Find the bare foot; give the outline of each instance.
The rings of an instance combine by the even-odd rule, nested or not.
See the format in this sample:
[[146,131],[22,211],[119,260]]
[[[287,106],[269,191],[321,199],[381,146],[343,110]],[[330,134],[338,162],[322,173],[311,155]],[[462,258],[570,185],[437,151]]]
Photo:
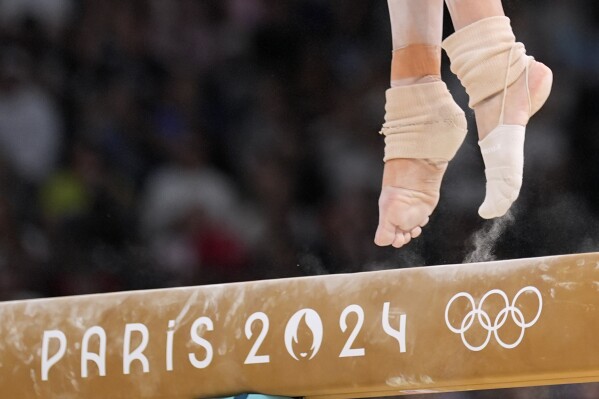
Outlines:
[[423,227],[428,221],[439,200],[439,191],[443,176],[447,168],[448,162],[440,160],[412,159],[392,159],[385,163],[382,188],[379,200],[379,223],[375,237],[375,243],[380,246],[392,245],[398,249],[420,235]]
[[[379,199],[379,222],[374,241],[378,245],[383,246],[392,245],[398,249],[420,235],[423,227],[439,201],[440,186],[449,161],[453,158],[461,145],[466,134],[467,126],[464,111],[456,104],[443,81],[436,81],[391,88],[387,93],[385,123],[381,131],[385,136],[385,163],[381,193]],[[431,79],[428,75],[422,79]]]

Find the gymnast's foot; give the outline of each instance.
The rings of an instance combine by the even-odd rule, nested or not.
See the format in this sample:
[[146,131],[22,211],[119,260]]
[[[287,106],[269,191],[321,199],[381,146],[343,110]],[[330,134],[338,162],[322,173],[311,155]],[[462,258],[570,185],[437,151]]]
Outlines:
[[531,116],[539,110],[545,102],[550,92],[552,81],[552,72],[547,66],[528,57],[527,67],[517,80],[503,92],[479,103],[475,108],[475,112],[479,135],[479,143],[485,164],[487,181],[485,199],[479,209],[479,215],[486,219],[503,216],[518,197],[522,183],[522,175],[524,155],[524,144],[525,128]]
[[486,219],[503,216],[518,197],[522,183],[523,171],[525,129],[530,117],[540,109],[548,97],[551,90],[552,80],[551,70],[543,64],[526,55],[526,51],[523,44],[516,41],[508,18],[504,16],[495,16],[482,19],[461,28],[442,43],[451,61],[451,68],[458,76],[470,97],[469,104],[475,111],[480,140],[479,144],[485,166],[486,184],[486,193],[484,201],[479,209],[479,215]]
[[430,216],[439,201],[439,192],[442,179],[449,162],[441,160],[417,159],[392,159],[385,163],[383,178],[383,184],[379,201],[379,223],[375,238],[375,244],[382,246],[392,245],[398,249],[420,235]]
[[398,249],[420,235],[430,216],[439,201],[439,192],[443,176],[450,160],[454,157],[462,143],[466,133],[466,121],[463,110],[455,103],[444,82],[437,76],[425,76],[417,81],[413,81],[404,86],[396,86],[387,90],[385,122],[381,131],[385,138],[385,163],[381,193],[379,200],[379,222],[375,237],[375,244],[382,246],[392,245]]

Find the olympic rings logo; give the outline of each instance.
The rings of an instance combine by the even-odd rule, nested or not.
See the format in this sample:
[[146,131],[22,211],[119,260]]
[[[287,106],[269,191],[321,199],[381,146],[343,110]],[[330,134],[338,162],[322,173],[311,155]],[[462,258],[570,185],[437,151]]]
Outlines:
[[[460,334],[462,341],[466,347],[472,351],[482,351],[489,343],[493,335],[498,342],[504,349],[512,349],[518,346],[522,342],[526,329],[534,325],[538,320],[541,314],[543,305],[541,292],[535,287],[528,286],[521,289],[515,296],[510,304],[508,297],[502,290],[494,289],[488,292],[482,297],[477,308],[474,298],[469,293],[461,292],[453,296],[448,303],[445,310],[445,319],[447,326],[453,333]],[[523,314],[516,304],[521,295],[528,292],[535,294],[538,299],[538,310],[535,317],[527,323]],[[460,298],[465,298],[470,302],[472,309],[465,316],[458,328],[452,325],[449,319],[449,311],[453,303]],[[510,315],[512,320],[520,329],[520,334],[516,341],[509,343],[504,342],[500,337],[498,332],[504,325],[508,319]],[[481,345],[475,346],[469,343],[466,338],[465,334],[474,324],[476,320],[487,333],[486,339]],[[505,306],[497,315],[493,322],[487,312],[483,310],[483,306],[486,300],[493,295],[497,295],[503,299]]]

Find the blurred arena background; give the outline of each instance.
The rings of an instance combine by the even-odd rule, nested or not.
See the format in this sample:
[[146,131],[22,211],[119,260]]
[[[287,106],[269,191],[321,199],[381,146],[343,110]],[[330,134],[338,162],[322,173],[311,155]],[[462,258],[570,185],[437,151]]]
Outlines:
[[[599,248],[599,2],[589,0],[503,1],[518,39],[525,43],[530,53],[554,69],[555,87],[546,107],[528,125],[524,186],[513,215],[498,223],[482,221],[476,213],[484,193],[483,166],[477,144],[473,112],[467,111],[471,133],[446,174],[440,204],[422,236],[401,250],[377,248],[373,243],[382,168],[383,141],[377,133],[383,120],[384,92],[388,86],[391,40],[386,0],[0,0],[0,299],[5,300],[382,269],[594,251]],[[599,398],[599,389],[593,385],[444,395],[438,398]],[[466,109],[466,94],[444,63],[444,77],[459,103]],[[451,21],[446,17],[445,31],[452,31]]]

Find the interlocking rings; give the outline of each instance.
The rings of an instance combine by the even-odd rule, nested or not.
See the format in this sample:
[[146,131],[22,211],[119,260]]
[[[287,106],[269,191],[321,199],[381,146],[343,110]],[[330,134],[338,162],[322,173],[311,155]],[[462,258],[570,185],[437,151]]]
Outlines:
[[[466,347],[472,351],[480,351],[486,347],[490,341],[492,334],[503,348],[510,349],[517,347],[523,340],[526,329],[534,325],[538,320],[541,314],[543,305],[541,292],[535,287],[528,286],[521,289],[515,296],[510,304],[507,295],[502,290],[494,289],[488,292],[482,297],[477,308],[474,298],[469,293],[461,292],[453,296],[448,303],[445,310],[445,320],[448,328],[453,332],[461,335],[462,341]],[[526,322],[523,314],[516,304],[521,295],[527,292],[531,292],[537,295],[539,307],[535,317],[531,321]],[[465,316],[458,329],[449,322],[449,309],[456,300],[463,297],[467,299],[470,303],[472,308]],[[506,343],[499,336],[498,331],[507,321],[509,314],[513,321],[521,330],[518,339],[512,343]],[[471,345],[466,339],[465,334],[473,325],[476,320],[487,332],[487,336],[483,343],[478,346]],[[493,322],[487,312],[483,310],[483,306],[486,300],[493,295],[497,295],[501,297],[505,304],[504,308],[498,313]]]

